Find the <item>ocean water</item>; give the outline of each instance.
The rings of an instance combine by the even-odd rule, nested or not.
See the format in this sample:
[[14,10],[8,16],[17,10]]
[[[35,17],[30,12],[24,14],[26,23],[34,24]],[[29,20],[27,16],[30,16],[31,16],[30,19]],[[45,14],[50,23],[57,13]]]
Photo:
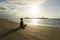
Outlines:
[[[24,23],[28,25],[38,25],[49,26],[60,27],[60,19],[24,19]],[[13,19],[8,19],[15,22],[18,22],[19,24],[20,20],[21,19],[15,18],[11,18]]]

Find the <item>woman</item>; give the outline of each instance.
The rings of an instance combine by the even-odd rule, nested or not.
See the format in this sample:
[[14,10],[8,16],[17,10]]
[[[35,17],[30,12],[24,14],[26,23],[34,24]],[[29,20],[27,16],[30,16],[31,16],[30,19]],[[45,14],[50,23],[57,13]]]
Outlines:
[[24,28],[24,25],[23,18],[20,18],[21,22],[20,20],[20,28]]

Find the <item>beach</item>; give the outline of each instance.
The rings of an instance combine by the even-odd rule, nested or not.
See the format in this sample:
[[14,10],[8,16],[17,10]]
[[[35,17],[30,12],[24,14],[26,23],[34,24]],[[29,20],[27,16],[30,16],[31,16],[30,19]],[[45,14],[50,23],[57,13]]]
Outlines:
[[[0,38],[0,40],[60,40],[60,27],[56,27],[44,26],[39,26],[27,25],[28,26],[24,29],[20,29],[12,33]],[[19,27],[19,23],[9,21],[5,19],[0,19],[0,36],[4,34],[13,29],[15,29]]]

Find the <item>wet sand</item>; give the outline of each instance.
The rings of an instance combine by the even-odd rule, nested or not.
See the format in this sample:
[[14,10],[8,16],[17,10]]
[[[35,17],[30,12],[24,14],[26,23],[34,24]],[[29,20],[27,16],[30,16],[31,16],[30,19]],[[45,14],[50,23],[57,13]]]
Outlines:
[[[45,26],[36,26],[28,25],[24,30],[22,29],[16,31],[12,33],[0,38],[0,40],[60,40],[60,28],[59,27],[55,27]],[[0,19],[0,36],[5,33],[6,33],[11,30],[16,28],[20,26],[18,25],[20,24],[12,22],[4,19]]]

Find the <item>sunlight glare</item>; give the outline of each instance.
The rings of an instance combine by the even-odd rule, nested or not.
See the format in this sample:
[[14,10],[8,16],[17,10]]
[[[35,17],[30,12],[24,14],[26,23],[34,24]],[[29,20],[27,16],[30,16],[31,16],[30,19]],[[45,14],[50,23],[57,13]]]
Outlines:
[[38,20],[37,19],[33,19],[32,21],[32,25],[37,25],[38,24]]
[[30,5],[30,10],[31,16],[38,16],[39,11],[39,7],[38,4],[34,4]]

